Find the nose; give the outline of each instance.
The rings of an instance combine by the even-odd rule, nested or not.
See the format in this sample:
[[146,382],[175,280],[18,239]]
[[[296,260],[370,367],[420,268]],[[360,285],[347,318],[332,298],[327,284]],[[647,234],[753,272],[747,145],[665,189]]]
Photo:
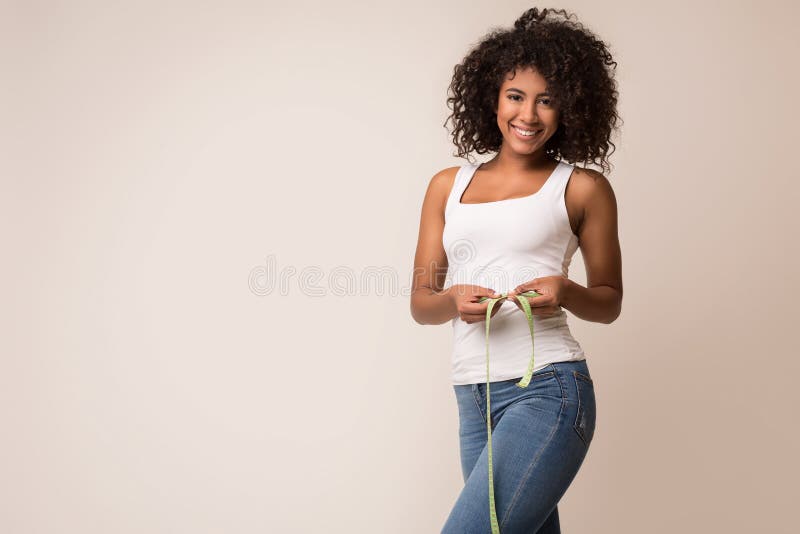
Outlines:
[[519,116],[520,120],[528,124],[535,124],[539,121],[539,117],[536,113],[536,102],[532,102],[532,103],[524,106],[520,109]]
[[536,110],[536,101],[532,101],[521,107],[519,115],[520,120],[528,124],[536,124],[538,121],[538,116]]

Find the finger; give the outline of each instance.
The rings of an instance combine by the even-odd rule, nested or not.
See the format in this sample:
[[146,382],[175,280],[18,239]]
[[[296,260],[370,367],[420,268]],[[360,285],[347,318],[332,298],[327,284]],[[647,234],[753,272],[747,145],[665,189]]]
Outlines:
[[534,298],[539,298],[542,294],[535,290],[535,289],[529,287],[527,288],[523,288],[520,290],[516,290],[515,294],[521,297],[523,293],[536,293],[536,295],[535,296],[525,295],[525,297],[529,300],[533,299]]
[[484,321],[486,317],[485,314],[469,314],[461,316],[461,319],[465,322],[470,324],[479,322]]
[[554,305],[553,297],[546,295],[535,297],[527,297],[530,305],[532,308],[551,307]]
[[[476,322],[481,321],[486,319],[486,308],[481,312],[475,313],[471,313],[461,312],[460,317],[466,322]],[[492,312],[490,317],[494,317],[498,312],[500,308],[500,302],[493,307]]]
[[531,291],[536,290],[534,286],[538,286],[538,279],[535,279],[528,282],[521,284],[512,290],[516,293],[523,293],[527,291]]
[[[464,304],[461,309],[462,312],[470,314],[478,314],[482,313],[485,314],[488,307],[490,301],[487,300],[482,302],[468,302]],[[502,305],[505,299],[497,301],[492,308],[497,308]]]
[[[484,303],[478,311],[470,312],[470,314],[486,318],[485,317],[488,309],[488,303]],[[504,301],[500,300],[502,301],[495,302],[492,308],[491,316],[494,316],[499,310],[502,306]]]

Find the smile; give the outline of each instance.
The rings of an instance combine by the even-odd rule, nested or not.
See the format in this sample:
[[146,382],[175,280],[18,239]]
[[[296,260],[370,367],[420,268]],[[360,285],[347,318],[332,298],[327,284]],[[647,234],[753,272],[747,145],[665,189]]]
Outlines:
[[517,136],[523,139],[527,140],[538,137],[538,135],[544,130],[525,130],[512,125],[512,129],[516,132]]

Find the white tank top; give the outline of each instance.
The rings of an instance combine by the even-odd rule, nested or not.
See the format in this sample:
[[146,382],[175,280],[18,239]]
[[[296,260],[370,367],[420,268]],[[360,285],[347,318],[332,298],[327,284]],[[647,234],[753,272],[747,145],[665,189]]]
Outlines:
[[[557,275],[568,276],[568,268],[579,241],[572,231],[565,202],[565,188],[575,166],[561,161],[538,192],[528,196],[478,204],[463,204],[460,199],[480,164],[460,166],[446,204],[443,244],[449,262],[444,288],[459,284],[476,284],[504,293],[534,278]],[[524,376],[531,359],[531,334],[525,315],[512,300],[504,300],[500,309],[492,318],[489,345],[491,357],[489,380],[493,382],[518,378]],[[451,320],[454,334],[451,373],[451,384],[458,385],[486,382],[486,345],[485,320],[470,324],[456,317]],[[563,310],[551,317],[534,316],[534,372],[553,362],[582,360],[586,357],[581,347],[571,334],[567,322],[567,313]]]

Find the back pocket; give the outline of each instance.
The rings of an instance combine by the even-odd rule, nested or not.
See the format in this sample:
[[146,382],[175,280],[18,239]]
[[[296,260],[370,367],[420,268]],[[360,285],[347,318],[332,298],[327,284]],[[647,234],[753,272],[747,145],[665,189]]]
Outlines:
[[588,447],[594,435],[596,414],[595,399],[593,384],[593,380],[588,376],[576,371],[572,371],[576,386],[578,405],[576,418],[573,426],[578,435],[587,447]]

